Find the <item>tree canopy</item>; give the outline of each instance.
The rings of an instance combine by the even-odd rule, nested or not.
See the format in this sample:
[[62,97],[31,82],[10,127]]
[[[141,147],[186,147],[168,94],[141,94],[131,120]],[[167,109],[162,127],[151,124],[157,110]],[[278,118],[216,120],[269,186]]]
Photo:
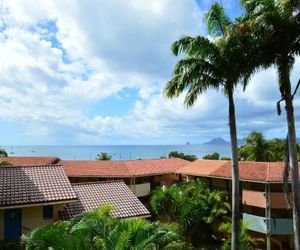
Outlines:
[[110,212],[113,208],[110,206],[104,206],[99,209],[91,212],[80,214],[70,221],[63,221],[41,227],[35,230],[28,235],[22,237],[27,250],[67,249],[78,250],[87,249],[91,250],[95,249],[102,250],[113,250],[118,249],[123,250],[166,249],[187,249],[187,245],[179,240],[179,236],[175,233],[162,227],[157,223],[152,223],[143,219],[134,218],[130,219],[118,219],[110,217]]
[[203,159],[214,160],[219,160],[220,158],[220,157],[219,153],[215,152],[214,153],[206,155],[202,157]]
[[179,158],[190,161],[194,161],[198,159],[197,158],[195,155],[186,154],[176,151],[171,151],[168,155],[169,158]]
[[103,161],[111,160],[112,159],[112,155],[109,155],[111,154],[104,152],[100,152],[102,153],[97,154],[97,156],[96,160]]
[[7,157],[8,155],[7,151],[3,148],[0,147],[0,157]]
[[166,223],[174,222],[178,223],[179,227],[187,242],[193,243],[196,247],[199,243],[215,241],[212,236],[218,233],[215,229],[221,222],[227,220],[229,215],[230,207],[227,201],[227,194],[223,192],[209,189],[202,183],[199,181],[192,181],[178,185],[173,185],[169,187],[160,187],[153,192],[150,201],[151,208],[155,215],[162,221]]
[[[286,151],[288,146],[286,140],[287,139],[281,139],[277,138],[266,140],[262,132],[252,131],[245,139],[245,144],[239,148],[239,154],[240,160],[255,161],[279,162],[283,162],[286,157]],[[299,153],[299,148],[299,144],[296,145]],[[298,159],[300,159],[299,156],[298,154]]]

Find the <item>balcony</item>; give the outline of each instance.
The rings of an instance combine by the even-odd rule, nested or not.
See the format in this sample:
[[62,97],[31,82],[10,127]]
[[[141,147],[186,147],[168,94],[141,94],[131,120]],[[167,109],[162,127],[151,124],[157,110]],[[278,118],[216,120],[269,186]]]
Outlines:
[[[265,193],[261,191],[243,190],[242,193],[242,203],[245,205],[254,206],[264,208],[266,207],[266,202]],[[284,193],[282,192],[271,192],[270,195],[270,200],[271,208],[281,209],[285,209],[287,208],[287,204],[285,200]]]
[[150,183],[143,183],[141,184],[136,184],[128,187],[132,190],[132,192],[138,197],[144,197],[150,195],[151,190],[151,186]]
[[[271,218],[270,229],[271,234],[274,235],[292,235],[293,233],[293,222],[292,218],[284,219],[286,218]],[[243,213],[243,221],[247,223],[248,229],[253,231],[262,233],[266,234],[267,230],[266,220],[264,217]]]

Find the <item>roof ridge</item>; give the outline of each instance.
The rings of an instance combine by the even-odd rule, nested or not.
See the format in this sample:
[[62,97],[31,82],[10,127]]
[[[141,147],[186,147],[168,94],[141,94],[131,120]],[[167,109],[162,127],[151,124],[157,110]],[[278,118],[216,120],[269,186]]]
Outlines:
[[1,166],[0,164],[0,168],[8,168],[6,169],[14,168],[33,167],[63,167],[63,165],[59,164],[43,164],[45,165],[39,164],[41,165],[5,165]]
[[111,183],[120,182],[121,182],[125,184],[123,180],[109,180],[107,181],[101,181],[85,182],[75,183],[71,183],[72,186],[81,185],[97,184]]

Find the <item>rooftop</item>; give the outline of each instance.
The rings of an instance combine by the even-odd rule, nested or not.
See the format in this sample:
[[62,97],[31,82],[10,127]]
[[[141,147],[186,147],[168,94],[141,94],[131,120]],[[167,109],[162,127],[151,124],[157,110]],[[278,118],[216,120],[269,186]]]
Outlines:
[[61,161],[61,163],[64,167],[65,171],[68,176],[78,176],[111,177],[123,177],[144,176],[157,175],[171,173],[175,173],[179,169],[185,166],[191,162],[182,159],[176,158],[171,158],[169,159],[149,159],[141,160],[119,161],[79,161],[75,160],[71,161]]
[[0,207],[2,208],[20,206],[41,203],[56,203],[60,201],[76,200],[76,195],[66,175],[62,166],[56,165],[47,166],[14,166],[0,167]]
[[31,157],[21,156],[11,157],[11,156],[9,157],[1,157],[0,159],[0,163],[4,161],[10,162],[12,165],[19,166],[26,166],[43,165],[47,165],[56,164],[60,162],[60,160],[58,157],[38,156]]
[[[240,180],[250,181],[265,182],[282,182],[282,178],[285,165],[283,162],[261,162],[239,161],[239,170]],[[198,160],[176,171],[179,173],[190,175],[201,176],[207,176],[214,177],[231,179],[231,161],[207,160]]]
[[61,217],[64,219],[71,219],[76,215],[82,212],[86,212],[100,207],[105,204],[109,204],[113,205],[116,209],[112,211],[112,216],[117,218],[140,217],[150,216],[150,213],[126,185],[123,181],[111,181],[107,182],[103,182],[85,183],[73,184],[73,187],[76,193],[78,198],[78,202],[71,203],[66,206],[61,213]]

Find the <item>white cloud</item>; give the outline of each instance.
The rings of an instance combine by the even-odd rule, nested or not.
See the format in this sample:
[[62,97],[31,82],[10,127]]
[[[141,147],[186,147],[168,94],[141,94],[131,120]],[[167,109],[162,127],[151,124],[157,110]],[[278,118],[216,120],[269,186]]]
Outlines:
[[[20,123],[27,128],[26,133],[52,142],[83,143],[87,144],[100,142],[117,143],[126,139],[128,143],[149,143],[153,140],[161,143],[186,141],[197,142],[205,140],[213,136],[223,136],[228,133],[227,118],[227,102],[222,94],[211,91],[200,97],[193,108],[186,109],[183,104],[183,96],[173,100],[165,100],[162,95],[163,85],[171,75],[171,71],[176,59],[171,54],[169,47],[174,40],[185,34],[196,34],[204,32],[203,13],[197,6],[196,1],[176,0],[162,0],[106,1],[46,0],[42,1],[24,0],[19,1],[5,0],[1,4],[2,23],[4,28],[0,34],[0,108],[0,118]],[[246,92],[237,91],[236,95],[237,113],[240,136],[244,136],[251,129],[261,129],[271,134],[281,135],[284,129],[276,130],[276,122],[284,123],[284,117],[277,118],[275,111],[275,103],[279,96],[275,70],[271,69],[254,76]],[[124,100],[120,93],[125,89],[135,90],[137,94],[133,107],[121,115],[110,115],[97,113],[98,102],[114,97],[120,100]],[[292,77],[294,84],[299,74],[300,60],[297,60]],[[106,104],[108,110],[117,108]],[[299,99],[295,99],[296,105],[300,105]],[[64,135],[68,137],[61,139]]]

